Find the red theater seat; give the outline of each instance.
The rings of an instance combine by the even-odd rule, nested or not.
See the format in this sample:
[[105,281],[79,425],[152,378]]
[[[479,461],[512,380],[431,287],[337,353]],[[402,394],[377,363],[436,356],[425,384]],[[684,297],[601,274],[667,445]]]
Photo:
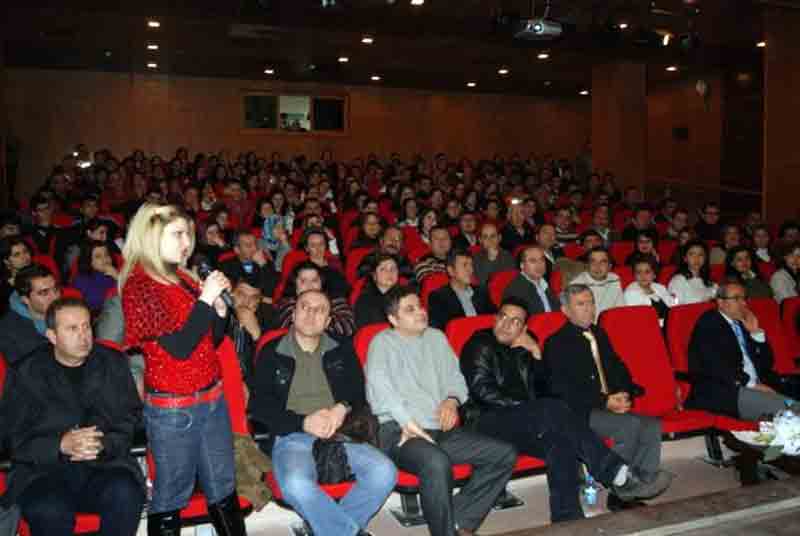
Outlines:
[[497,308],[499,307],[502,301],[504,291],[515,277],[519,274],[519,270],[507,270],[497,272],[491,275],[488,282],[488,290],[490,298]]
[[441,272],[434,272],[424,277],[421,283],[420,300],[423,307],[427,310],[428,306],[428,300],[431,293],[449,284],[449,277],[447,273]]
[[781,314],[784,331],[789,338],[790,346],[793,354],[800,357],[800,332],[798,329],[798,316],[800,313],[800,297],[792,297],[784,300],[781,305]]
[[552,311],[533,315],[528,318],[528,328],[535,334],[539,341],[539,345],[543,347],[547,339],[553,334],[563,327],[567,320],[566,316],[560,311]]
[[458,318],[450,321],[445,329],[446,336],[456,356],[460,357],[463,348],[474,333],[481,330],[491,328],[494,326],[496,315],[480,315],[472,317],[468,317]]
[[374,250],[371,248],[357,248],[352,250],[348,253],[345,265],[345,275],[346,279],[350,285],[354,285],[358,278],[358,268],[365,257]]
[[794,351],[789,337],[786,332],[780,317],[778,304],[771,298],[751,298],[748,302],[750,308],[756,316],[760,326],[765,332],[767,340],[772,350],[774,359],[773,368],[777,373],[783,375],[796,374],[800,372],[795,362],[797,355]]

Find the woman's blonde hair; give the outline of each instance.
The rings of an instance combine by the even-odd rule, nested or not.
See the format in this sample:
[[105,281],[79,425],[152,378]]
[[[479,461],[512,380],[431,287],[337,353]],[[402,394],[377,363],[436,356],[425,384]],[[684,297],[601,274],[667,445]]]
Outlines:
[[145,203],[136,213],[129,225],[124,247],[122,252],[125,262],[118,279],[119,290],[121,294],[126,281],[135,266],[139,264],[147,271],[153,275],[168,280],[174,277],[174,272],[161,256],[160,246],[165,227],[174,221],[183,220],[187,223],[191,244],[191,250],[195,248],[195,227],[193,221],[179,206]]

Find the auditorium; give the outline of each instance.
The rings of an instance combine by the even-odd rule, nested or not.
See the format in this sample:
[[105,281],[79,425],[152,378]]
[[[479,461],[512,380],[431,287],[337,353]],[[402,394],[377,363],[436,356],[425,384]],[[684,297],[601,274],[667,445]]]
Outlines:
[[0,536],[389,536],[794,535],[800,533],[800,202],[800,155],[793,141],[800,118],[800,0],[142,0],[138,2],[9,0],[0,11]]

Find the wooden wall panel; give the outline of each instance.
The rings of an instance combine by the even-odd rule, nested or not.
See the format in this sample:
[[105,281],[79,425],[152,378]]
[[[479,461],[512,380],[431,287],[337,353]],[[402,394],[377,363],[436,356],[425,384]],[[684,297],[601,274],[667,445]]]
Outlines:
[[[8,69],[5,91],[11,132],[21,140],[20,193],[27,196],[39,185],[51,166],[81,141],[91,148],[108,147],[121,156],[137,148],[169,158],[178,146],[188,146],[191,152],[228,150],[233,153],[254,150],[264,155],[277,150],[285,156],[303,153],[315,159],[324,149],[332,149],[337,158],[350,158],[372,152],[384,155],[396,150],[406,157],[414,153],[447,152],[453,159],[463,155],[475,158],[514,152],[572,157],[580,150],[590,130],[591,106],[589,99],[547,99],[531,97],[466,94],[433,94],[422,91],[369,87],[351,87],[305,84],[286,85],[274,82],[52,70]],[[254,90],[333,95],[347,93],[350,97],[350,127],[347,135],[329,136],[253,133],[241,130],[242,92]]]

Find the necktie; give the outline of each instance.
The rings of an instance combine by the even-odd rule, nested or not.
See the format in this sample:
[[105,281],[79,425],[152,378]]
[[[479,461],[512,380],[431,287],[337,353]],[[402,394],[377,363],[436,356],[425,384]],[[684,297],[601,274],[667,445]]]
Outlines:
[[588,329],[581,334],[589,341],[593,357],[600,381],[602,394],[608,395],[608,386],[597,343],[595,336]]
[[744,371],[750,379],[748,386],[753,383],[757,383],[758,381],[757,372],[750,358],[743,329],[741,323],[738,321],[733,321],[732,324],[737,340],[743,355],[743,365]]

